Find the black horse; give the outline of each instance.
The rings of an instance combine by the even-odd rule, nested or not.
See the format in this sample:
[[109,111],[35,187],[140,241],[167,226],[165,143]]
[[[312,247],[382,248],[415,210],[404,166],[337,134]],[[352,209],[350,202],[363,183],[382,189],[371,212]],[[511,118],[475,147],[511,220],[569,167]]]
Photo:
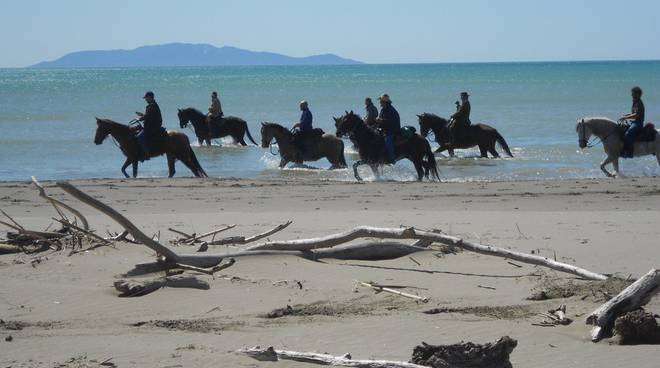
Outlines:
[[249,132],[246,121],[237,117],[229,116],[218,119],[213,120],[211,124],[211,131],[209,131],[209,125],[207,122],[207,116],[195,108],[189,107],[190,108],[178,109],[178,116],[181,128],[185,128],[188,123],[192,123],[196,135],[201,146],[204,141],[210,146],[211,144],[211,139],[220,138],[231,135],[235,142],[247,147],[244,137],[247,134],[248,139],[257,146],[257,144]]
[[[358,150],[360,159],[353,164],[354,175],[358,181],[362,180],[358,173],[357,169],[360,165],[367,164],[378,178],[379,168],[388,163],[388,156],[383,135],[374,129],[366,125],[360,116],[355,114],[351,111],[339,118],[334,118],[338,137],[347,136],[354,142]],[[419,134],[415,134],[410,138],[397,137],[395,144],[396,161],[403,159],[409,159],[415,167],[420,182],[424,177],[429,178],[429,172],[432,178],[440,180],[434,155],[427,140]]]
[[498,142],[509,156],[513,157],[506,141],[495,128],[485,124],[474,124],[469,126],[463,136],[459,138],[458,142],[451,143],[449,137],[449,121],[434,114],[426,113],[417,116],[422,136],[427,137],[430,131],[434,132],[435,140],[441,146],[434,152],[439,153],[448,149],[450,156],[454,157],[454,150],[474,147],[479,146],[481,157],[487,158],[489,152],[494,157],[501,157],[494,147]]

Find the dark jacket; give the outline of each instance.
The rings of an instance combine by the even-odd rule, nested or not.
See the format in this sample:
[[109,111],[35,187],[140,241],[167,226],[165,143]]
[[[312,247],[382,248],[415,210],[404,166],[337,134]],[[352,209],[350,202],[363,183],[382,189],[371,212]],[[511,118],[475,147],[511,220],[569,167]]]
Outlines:
[[162,126],[162,117],[160,109],[157,103],[153,102],[154,103],[149,103],[146,107],[144,115],[138,120],[143,121],[144,130],[147,135],[155,135],[160,133],[160,129]]
[[638,100],[634,102],[633,103],[631,112],[637,115],[637,117],[632,123],[637,125],[642,126],[644,125],[645,117],[645,108],[643,103],[641,99]]
[[300,121],[299,120],[300,126],[300,130],[303,131],[311,131],[313,128],[313,117],[311,111],[308,109],[304,109],[301,114]]
[[379,117],[381,121],[381,127],[385,133],[389,135],[394,134],[399,134],[401,128],[400,117],[396,109],[389,103],[381,109]]
[[373,103],[371,104],[366,106],[366,120],[365,120],[367,124],[373,124],[378,117],[379,113],[378,110],[374,104]]
[[470,120],[470,113],[471,109],[470,102],[468,101],[461,105],[459,109],[456,113],[452,115],[452,118],[457,122],[464,125],[470,125],[471,121]]

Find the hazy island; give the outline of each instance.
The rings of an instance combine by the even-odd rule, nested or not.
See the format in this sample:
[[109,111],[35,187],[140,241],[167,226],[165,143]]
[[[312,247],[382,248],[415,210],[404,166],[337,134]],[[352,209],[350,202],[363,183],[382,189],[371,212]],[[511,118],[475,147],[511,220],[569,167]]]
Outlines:
[[139,67],[162,66],[172,67],[179,66],[215,66],[268,65],[348,65],[363,64],[358,61],[345,58],[332,54],[325,54],[302,57],[295,57],[269,52],[257,52],[229,46],[218,47],[207,44],[168,43],[160,45],[144,46],[129,50],[119,49],[115,50],[80,51],[67,54],[53,61],[45,61],[29,66],[33,68],[79,68],[102,67]]

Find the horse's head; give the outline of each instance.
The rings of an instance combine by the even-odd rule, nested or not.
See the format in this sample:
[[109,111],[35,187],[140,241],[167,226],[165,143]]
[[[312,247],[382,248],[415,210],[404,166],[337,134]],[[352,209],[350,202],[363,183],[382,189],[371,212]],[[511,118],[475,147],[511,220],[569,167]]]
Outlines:
[[190,120],[187,115],[185,109],[184,110],[180,109],[179,108],[177,113],[179,120],[180,124],[180,128],[186,128],[189,121]]
[[98,145],[102,144],[106,137],[111,133],[110,124],[108,123],[103,119],[96,118],[97,127],[95,135],[94,142],[97,146]]
[[585,121],[584,117],[583,119],[579,119],[576,125],[576,131],[578,135],[578,141],[580,149],[585,149],[588,145],[589,138],[592,135],[592,131],[589,125],[589,120]]
[[420,134],[425,137],[427,137],[431,131],[434,131],[434,134],[441,134],[447,127],[448,121],[445,119],[433,114],[428,113],[424,113],[420,115],[417,115],[420,128]]
[[335,122],[336,132],[336,136],[339,137],[347,136],[348,135],[355,130],[355,129],[360,123],[365,124],[360,117],[352,111],[345,111],[345,115],[339,118],[334,118]]
[[274,137],[275,133],[275,124],[266,122],[262,122],[261,133],[261,144],[262,148],[268,148],[270,145]]

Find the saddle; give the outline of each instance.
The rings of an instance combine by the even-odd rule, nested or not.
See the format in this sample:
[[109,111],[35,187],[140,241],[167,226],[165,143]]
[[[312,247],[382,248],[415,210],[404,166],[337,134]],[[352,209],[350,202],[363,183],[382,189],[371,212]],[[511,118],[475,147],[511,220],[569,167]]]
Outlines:
[[308,131],[298,131],[293,135],[292,139],[293,143],[297,146],[303,157],[310,153],[320,140],[325,133],[322,129],[318,128],[313,129]]
[[[636,137],[635,142],[651,142],[655,140],[657,136],[657,132],[653,123],[646,123]],[[630,125],[629,123],[621,123],[618,127],[618,133],[622,141],[623,140],[626,132]]]

